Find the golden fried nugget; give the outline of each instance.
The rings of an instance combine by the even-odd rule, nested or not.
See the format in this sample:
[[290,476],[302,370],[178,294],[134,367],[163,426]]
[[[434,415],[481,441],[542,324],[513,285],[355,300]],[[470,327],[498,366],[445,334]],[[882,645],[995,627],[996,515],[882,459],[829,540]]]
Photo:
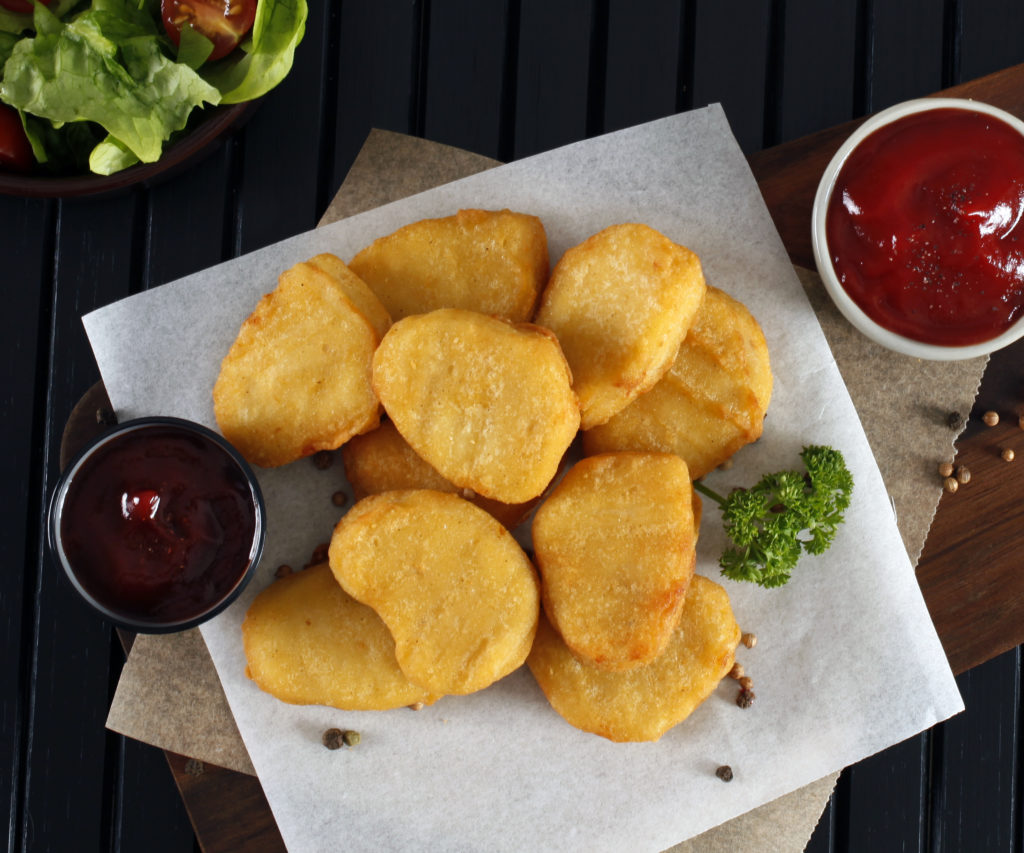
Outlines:
[[277,289],[261,298],[224,359],[213,392],[215,417],[222,433],[250,462],[266,467],[279,466],[324,449],[334,449],[353,436],[379,424],[380,407],[370,381],[370,360],[389,323],[386,311],[369,289],[334,256],[320,255],[281,274]]
[[493,317],[457,309],[444,309],[402,319],[393,325],[373,356],[373,387],[393,423],[414,451],[451,483],[504,503],[521,503],[539,496],[551,481],[579,427],[579,412],[570,371],[553,333],[528,324],[512,324]]
[[773,383],[767,346],[759,324],[743,305],[717,288],[709,287],[704,301],[667,375],[650,390],[608,421],[584,434],[584,451],[589,454],[620,450],[644,450],[674,452],[687,461],[693,479],[700,478],[728,459],[737,450],[760,437]]
[[564,253],[542,295],[534,323],[554,330],[570,364],[580,402],[582,430],[601,424],[655,384],[669,368],[704,296],[705,284],[698,256],[646,225],[624,224],[609,227]]
[[408,681],[396,662],[394,641],[388,629],[372,609],[354,600],[339,587],[326,562],[273,582],[254,599],[243,622],[242,631],[248,676],[264,691],[292,704],[321,704],[349,710],[385,710],[420,702],[431,704],[439,697]]
[[549,272],[547,237],[538,217],[509,211],[461,210],[455,216],[417,221],[375,241],[351,259],[350,268],[370,285],[394,319],[442,308],[462,308],[521,322],[529,320]]
[[355,437],[345,444],[341,451],[346,475],[357,500],[369,495],[393,490],[426,489],[458,494],[490,513],[508,529],[512,529],[525,519],[540,498],[517,504],[508,504],[486,498],[467,489],[460,489],[443,477],[411,448],[390,420],[384,420],[376,430]]
[[522,665],[535,635],[539,609],[539,583],[533,565],[509,532],[489,514],[458,496],[429,490],[386,492],[360,500],[337,524],[329,548],[329,565],[343,589],[378,613],[395,638],[397,663],[408,678],[428,691],[441,694],[465,694],[484,688]]
[[544,610],[570,649],[578,656],[601,669],[624,670],[647,664],[664,651],[676,626],[695,564],[696,533],[691,482],[685,462],[672,453],[611,453],[582,459],[570,470],[536,512],[532,525],[535,560],[541,575]]
[[654,741],[685,718],[708,697],[731,668],[741,632],[735,621],[726,591],[720,585],[696,574],[687,592],[681,618],[666,650],[649,665],[623,672],[601,670],[576,658],[543,614],[527,664],[554,709],[571,725],[615,741]]

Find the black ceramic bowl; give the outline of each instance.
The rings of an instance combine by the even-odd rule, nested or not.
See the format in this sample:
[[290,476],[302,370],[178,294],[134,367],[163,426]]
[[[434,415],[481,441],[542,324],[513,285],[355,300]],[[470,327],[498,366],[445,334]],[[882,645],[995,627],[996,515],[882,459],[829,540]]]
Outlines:
[[165,633],[193,627],[222,612],[244,589],[261,557],[265,536],[265,510],[262,495],[252,470],[238,452],[218,434],[198,424],[172,417],[131,420],[98,437],[81,451],[64,472],[49,502],[48,531],[51,550],[79,595],[101,615],[118,626],[145,633]]
[[158,161],[147,164],[138,164],[108,176],[89,173],[63,176],[51,176],[43,174],[23,174],[0,172],[0,194],[25,197],[80,197],[112,194],[126,190],[136,185],[152,186],[197,163],[210,154],[246,121],[260,100],[255,100],[234,105],[215,107],[199,112],[193,127],[179,139],[168,146]]

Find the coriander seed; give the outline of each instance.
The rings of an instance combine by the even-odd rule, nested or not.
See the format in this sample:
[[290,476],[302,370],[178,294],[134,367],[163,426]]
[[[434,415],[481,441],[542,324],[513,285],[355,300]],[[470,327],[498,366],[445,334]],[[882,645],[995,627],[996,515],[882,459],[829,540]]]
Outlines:
[[1004,461],[1008,462],[1012,462],[1015,458],[1015,451],[1011,448],[1004,448],[1001,453],[1001,457]]
[[752,691],[753,685],[752,679],[748,676],[744,676],[740,678],[739,677],[738,682],[742,690]]
[[938,467],[938,473],[942,478],[946,478],[952,476],[955,468],[951,462],[942,462]]
[[967,484],[971,478],[971,472],[965,465],[957,466],[956,473],[956,480],[962,485]]
[[279,579],[289,576],[293,573],[292,567],[286,564],[282,564],[276,569],[275,573],[275,577]]
[[741,637],[741,642],[746,648],[751,649],[757,644],[757,636],[752,632],[744,632]]
[[958,489],[959,485],[958,481],[953,477],[947,477],[944,481],[944,487],[947,492],[951,494],[955,493]]
[[313,551],[311,555],[310,560],[304,567],[307,568],[318,565],[324,562],[328,559],[329,547],[329,543],[320,543]]
[[992,410],[990,410],[985,412],[982,419],[985,424],[991,427],[996,426],[999,422],[1000,419],[998,413]]
[[1024,430],[1024,414],[1023,414],[1018,417],[1018,427],[1023,430]]
[[728,674],[729,677],[738,680],[744,677],[745,672],[744,667],[738,662],[734,662],[734,663]]
[[734,775],[732,769],[729,765],[723,765],[716,768],[715,775],[724,782],[730,782],[733,778]]
[[346,493],[343,491],[337,491],[332,494],[331,500],[333,505],[337,507],[344,507],[348,499]]
[[358,731],[348,730],[342,731],[342,740],[345,745],[351,747],[357,745],[361,742],[361,736]]

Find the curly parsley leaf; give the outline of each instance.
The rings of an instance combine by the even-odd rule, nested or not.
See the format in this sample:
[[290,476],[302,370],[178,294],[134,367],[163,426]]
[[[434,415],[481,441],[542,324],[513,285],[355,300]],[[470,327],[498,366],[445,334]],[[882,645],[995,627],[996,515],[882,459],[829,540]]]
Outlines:
[[699,482],[694,483],[696,489],[721,505],[723,524],[732,542],[719,560],[723,574],[731,579],[754,582],[766,588],[782,586],[787,582],[802,553],[822,554],[830,547],[850,502],[853,486],[853,479],[840,452],[825,446],[808,446],[800,453],[807,472],[785,471],[766,475],[755,485],[747,489],[737,489],[724,498]]

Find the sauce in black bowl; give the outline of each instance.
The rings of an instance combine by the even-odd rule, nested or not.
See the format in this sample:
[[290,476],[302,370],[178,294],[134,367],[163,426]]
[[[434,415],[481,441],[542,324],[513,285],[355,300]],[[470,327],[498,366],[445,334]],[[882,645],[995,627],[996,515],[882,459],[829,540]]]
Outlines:
[[71,464],[54,493],[49,520],[51,547],[74,586],[93,607],[116,624],[143,632],[165,632],[191,627],[219,613],[241,592],[260,556],[264,538],[264,508],[257,483],[247,464],[223,438],[197,424],[166,417],[129,421],[94,442]]

